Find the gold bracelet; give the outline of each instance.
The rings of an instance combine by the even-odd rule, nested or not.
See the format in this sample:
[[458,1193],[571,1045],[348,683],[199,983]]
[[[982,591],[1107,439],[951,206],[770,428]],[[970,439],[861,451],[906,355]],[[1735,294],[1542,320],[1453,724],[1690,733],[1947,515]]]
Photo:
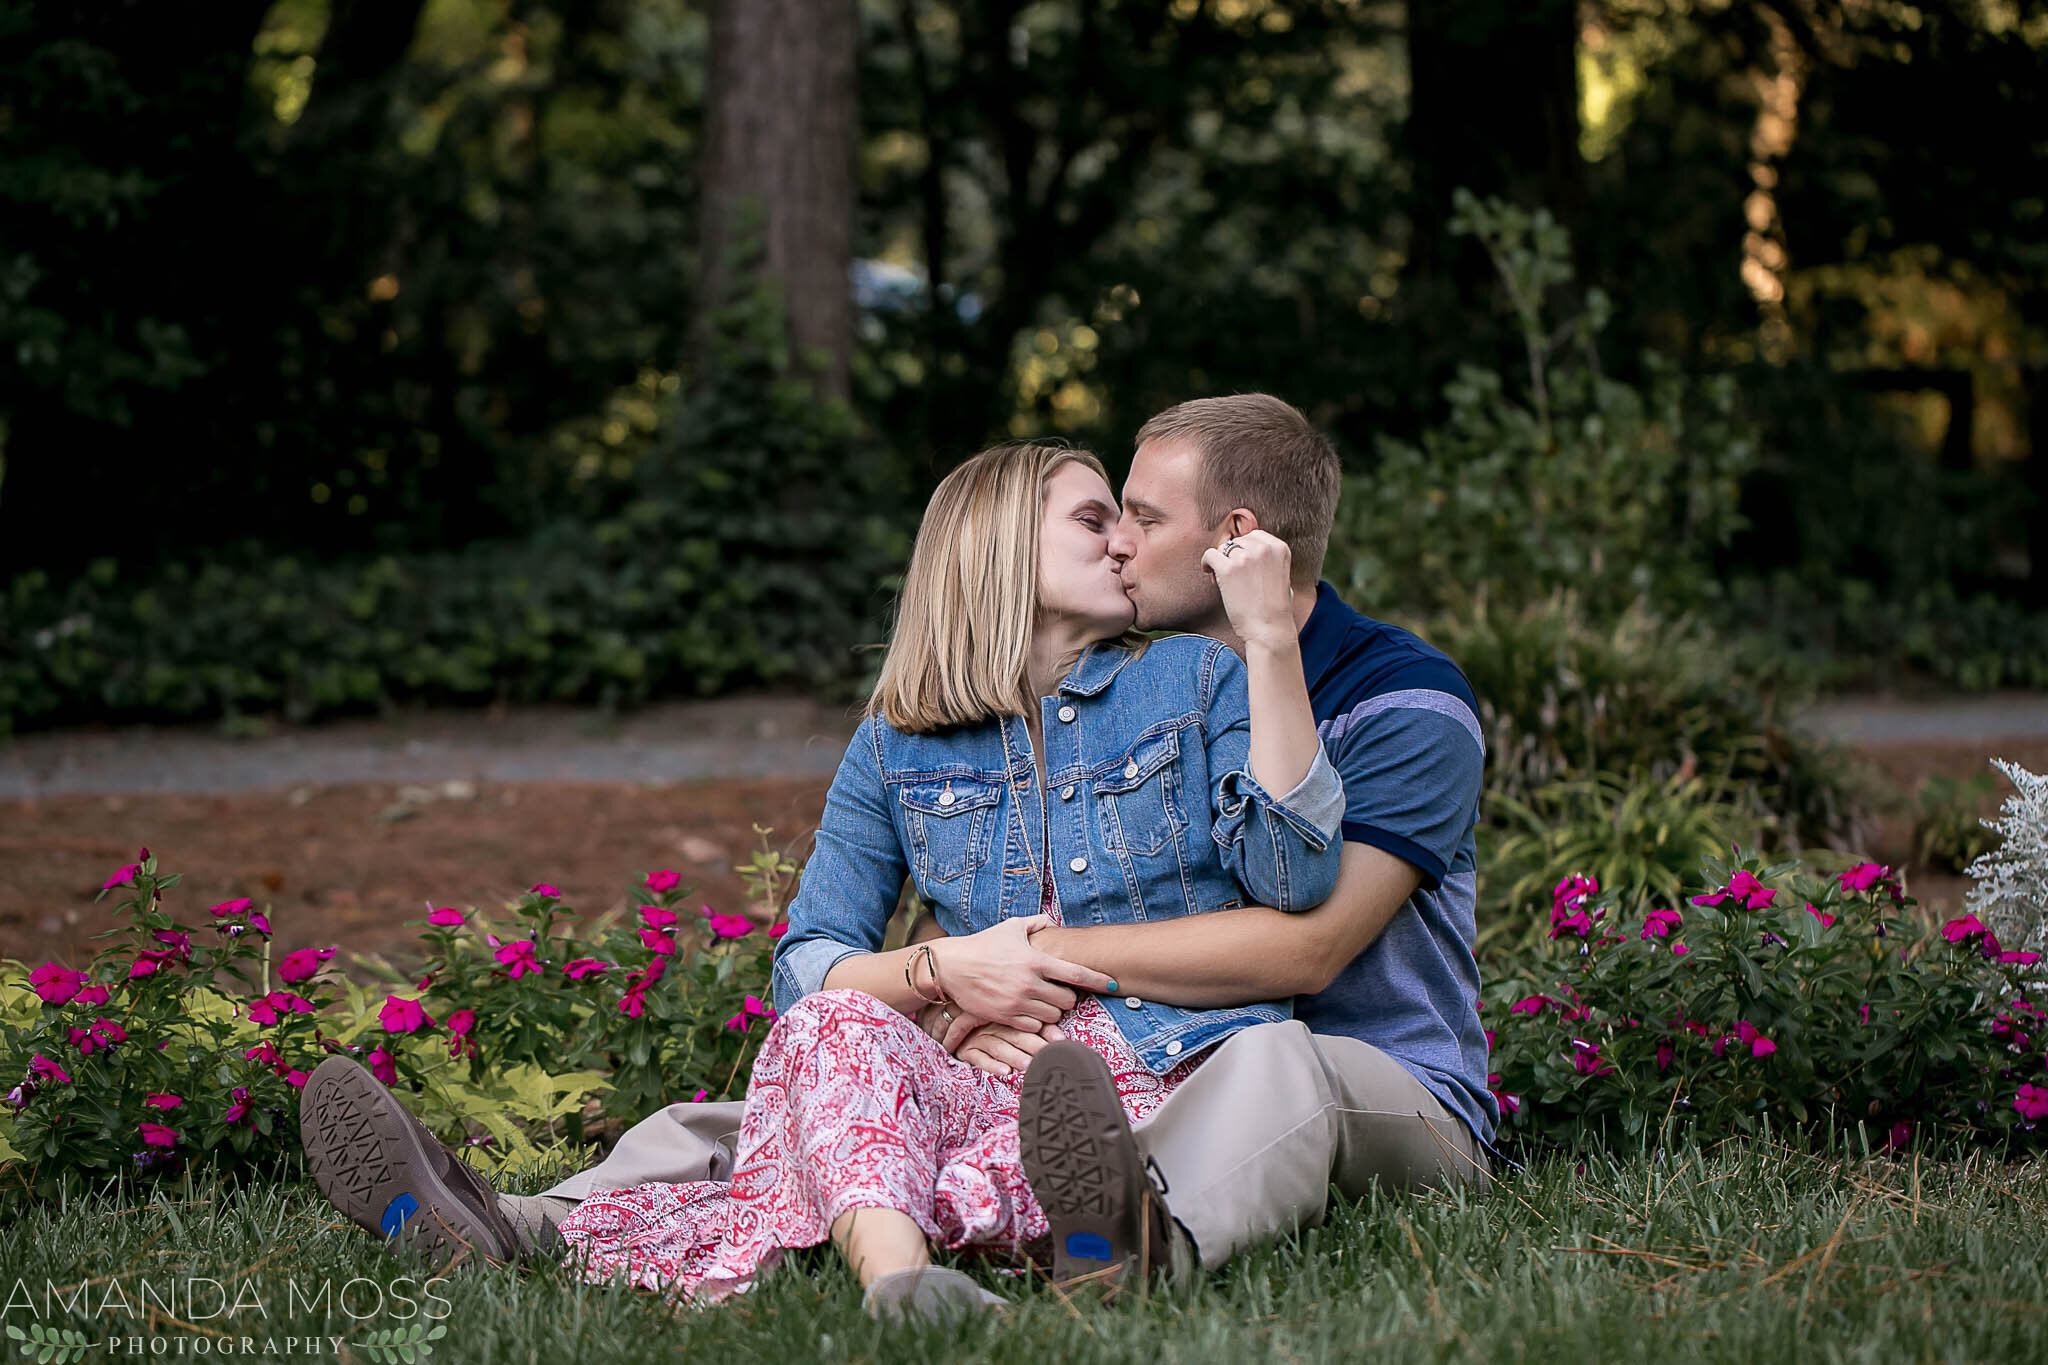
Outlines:
[[[913,949],[905,965],[906,983],[918,998],[928,1004],[944,1004],[949,1003],[939,982],[935,955],[928,944],[918,944]],[[940,993],[937,997],[928,997],[916,984],[914,978],[915,965],[921,953],[924,957],[927,969]]]

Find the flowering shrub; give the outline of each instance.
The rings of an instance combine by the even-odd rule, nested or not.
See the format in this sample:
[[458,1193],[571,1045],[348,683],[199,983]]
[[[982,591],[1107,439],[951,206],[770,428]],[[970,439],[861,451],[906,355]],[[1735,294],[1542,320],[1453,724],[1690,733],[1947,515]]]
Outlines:
[[1890,869],[1868,862],[1827,877],[1790,863],[1766,867],[1754,860],[1708,865],[1713,885],[1683,902],[1632,914],[1590,878],[1568,878],[1555,887],[1547,952],[1486,994],[1495,1088],[1510,1135],[1541,1143],[1614,1128],[1630,1135],[1671,1122],[1712,1137],[1761,1127],[1866,1126],[1887,1146],[1934,1133],[2036,1140],[2048,1115],[2048,1012],[2033,983],[2039,953],[2009,947],[1972,914],[1933,928],[1921,923]]
[[1984,823],[1999,837],[1996,846],[1976,859],[1967,870],[1976,881],[1965,906],[2023,949],[2036,950],[2048,948],[2048,776],[2034,775],[2018,764],[1995,758],[1992,763],[2012,781],[2017,792],[2006,799],[1999,818]]
[[[145,848],[105,882],[127,927],[81,971],[54,962],[0,965],[0,1082],[13,1084],[0,1108],[0,1169],[53,1196],[67,1175],[154,1174],[196,1163],[223,1168],[273,1166],[296,1151],[298,1091],[322,1057],[343,1051],[357,1056],[444,1136],[459,1138],[475,1123],[501,1162],[532,1152],[528,1129],[558,1119],[580,1140],[585,1107],[602,1093],[602,1115],[628,1123],[677,1098],[724,1098],[745,1089],[744,1067],[775,1017],[766,1000],[769,953],[783,926],[687,906],[678,874],[660,870],[645,877],[632,919],[585,941],[561,930],[576,913],[544,882],[520,897],[502,925],[476,909],[430,908],[423,925],[428,969],[408,988],[381,991],[343,977],[328,946],[272,955],[269,917],[244,898],[215,905],[199,924],[177,919],[164,897],[178,883]],[[776,918],[795,865],[768,852],[741,869],[757,888],[756,913]]]

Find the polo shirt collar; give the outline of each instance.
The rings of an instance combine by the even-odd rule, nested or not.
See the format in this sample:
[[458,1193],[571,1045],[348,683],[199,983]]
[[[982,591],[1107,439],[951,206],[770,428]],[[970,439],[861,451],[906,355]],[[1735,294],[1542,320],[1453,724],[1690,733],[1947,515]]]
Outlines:
[[1336,662],[1348,635],[1350,610],[1327,580],[1318,582],[1316,603],[1298,638],[1303,670],[1309,688],[1312,693]]

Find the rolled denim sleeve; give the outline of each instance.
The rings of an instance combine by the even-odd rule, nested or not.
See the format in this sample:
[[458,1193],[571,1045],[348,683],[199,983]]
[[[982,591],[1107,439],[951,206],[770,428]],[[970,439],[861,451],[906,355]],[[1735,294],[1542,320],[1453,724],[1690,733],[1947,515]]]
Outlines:
[[1341,859],[1340,830],[1346,802],[1341,777],[1321,744],[1307,774],[1286,795],[1275,799],[1250,773],[1250,719],[1246,672],[1241,660],[1225,648],[1218,657],[1205,728],[1214,811],[1212,832],[1226,868],[1253,898],[1288,913],[1309,909],[1325,900],[1335,888]]
[[788,914],[789,929],[776,946],[773,958],[773,992],[778,1010],[786,1010],[804,995],[820,989],[833,966],[848,957],[879,951],[908,870],[881,772],[873,717],[857,729],[831,784],[813,853],[803,868]]

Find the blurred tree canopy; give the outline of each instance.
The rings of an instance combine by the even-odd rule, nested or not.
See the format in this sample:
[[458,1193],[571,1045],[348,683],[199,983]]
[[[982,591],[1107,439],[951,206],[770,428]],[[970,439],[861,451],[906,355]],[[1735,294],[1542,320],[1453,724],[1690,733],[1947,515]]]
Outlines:
[[[2048,598],[2048,133],[2048,4],[2040,0],[1468,0],[773,0],[230,0],[208,5],[0,3],[0,566],[69,569],[94,556],[189,557],[240,541],[321,552],[446,546],[529,533],[630,477],[653,410],[701,380],[705,329],[741,282],[719,262],[753,260],[789,316],[790,364],[851,399],[908,493],[992,435],[1058,431],[1117,454],[1151,410],[1199,393],[1270,388],[1326,424],[1358,470],[1444,418],[1444,386],[1463,362],[1512,367],[1522,344],[1484,252],[1448,230],[1456,188],[1549,208],[1570,231],[1580,277],[1612,299],[1607,362],[1632,374],[1652,346],[1690,370],[1732,372],[1766,451],[1748,490],[1741,567],[1908,590],[1935,581]],[[727,144],[776,108],[781,91],[790,137]],[[800,214],[774,185],[827,185]],[[806,247],[777,236],[794,215]]]

